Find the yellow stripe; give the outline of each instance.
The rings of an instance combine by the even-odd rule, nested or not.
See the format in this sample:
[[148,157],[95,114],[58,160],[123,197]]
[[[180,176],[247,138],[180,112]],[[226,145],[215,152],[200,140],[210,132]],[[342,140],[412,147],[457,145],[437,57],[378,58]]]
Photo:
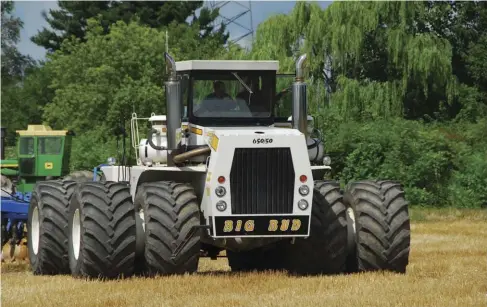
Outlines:
[[217,136],[215,135],[213,135],[211,139],[210,146],[216,151],[217,151],[219,140]]
[[192,129],[190,129],[192,133],[194,133],[198,135],[202,135],[203,133],[203,131],[201,129],[193,127],[190,128]]
[[1,164],[0,166],[3,167],[18,167],[18,164]]

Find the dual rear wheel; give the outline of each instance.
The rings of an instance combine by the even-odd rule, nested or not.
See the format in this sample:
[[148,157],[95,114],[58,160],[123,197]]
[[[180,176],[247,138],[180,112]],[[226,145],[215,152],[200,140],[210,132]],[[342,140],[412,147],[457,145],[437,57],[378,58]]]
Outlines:
[[404,191],[399,183],[392,181],[362,181],[350,184],[343,194],[338,183],[331,181],[315,181],[314,188],[310,236],[305,239],[297,239],[293,242],[283,241],[267,249],[260,249],[239,253],[228,253],[229,263],[233,270],[257,271],[279,269],[286,269],[293,273],[303,275],[348,273],[384,270],[405,274],[409,259],[410,237],[410,227],[408,205],[404,197]]

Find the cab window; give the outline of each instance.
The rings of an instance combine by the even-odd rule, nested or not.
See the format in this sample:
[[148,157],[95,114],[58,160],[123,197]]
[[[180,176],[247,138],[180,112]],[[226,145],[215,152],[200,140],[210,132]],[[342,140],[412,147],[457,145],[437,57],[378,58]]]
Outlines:
[[224,72],[208,72],[204,73],[200,72],[194,74],[192,80],[192,112],[194,117],[201,118],[267,118],[271,117],[273,100],[273,95],[275,91],[275,73],[269,72],[254,72],[246,71],[240,72],[234,71],[228,71]]
[[20,140],[19,149],[19,153],[22,155],[30,155],[34,154],[34,138],[32,137],[21,137]]
[[39,154],[48,155],[56,155],[61,153],[62,147],[62,138],[58,137],[39,137],[38,140],[38,152]]

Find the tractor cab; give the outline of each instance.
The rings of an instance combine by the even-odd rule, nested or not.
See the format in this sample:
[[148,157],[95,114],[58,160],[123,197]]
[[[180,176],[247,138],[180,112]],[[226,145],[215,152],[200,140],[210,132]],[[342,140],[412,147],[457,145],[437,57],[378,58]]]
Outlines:
[[186,110],[186,117],[190,124],[201,126],[268,126],[273,124],[274,120],[273,108],[275,103],[276,83],[276,73],[278,69],[278,61],[182,61],[176,63],[177,77],[181,80],[182,102]]
[[23,192],[23,190],[30,191],[39,177],[54,178],[63,176],[69,172],[69,163],[72,134],[68,131],[64,130],[52,130],[51,127],[43,125],[28,125],[27,130],[17,130],[19,136],[17,145],[18,165],[18,174],[22,179],[17,187],[18,191]]

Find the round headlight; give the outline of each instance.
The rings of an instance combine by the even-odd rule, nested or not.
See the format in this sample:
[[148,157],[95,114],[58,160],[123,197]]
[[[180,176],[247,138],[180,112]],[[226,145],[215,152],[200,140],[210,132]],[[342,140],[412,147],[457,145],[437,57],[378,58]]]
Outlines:
[[224,187],[220,186],[219,186],[215,189],[215,193],[218,197],[222,197],[225,196],[226,192],[226,189]]
[[299,189],[299,193],[303,196],[304,196],[308,195],[310,190],[308,186],[304,185],[302,185]]
[[326,166],[330,166],[331,164],[331,158],[329,156],[325,156],[323,159],[323,164]]
[[301,210],[305,210],[307,209],[309,205],[307,201],[303,199],[298,201],[298,206]]
[[221,200],[217,202],[216,207],[218,211],[222,212],[226,210],[227,206],[226,202]]

